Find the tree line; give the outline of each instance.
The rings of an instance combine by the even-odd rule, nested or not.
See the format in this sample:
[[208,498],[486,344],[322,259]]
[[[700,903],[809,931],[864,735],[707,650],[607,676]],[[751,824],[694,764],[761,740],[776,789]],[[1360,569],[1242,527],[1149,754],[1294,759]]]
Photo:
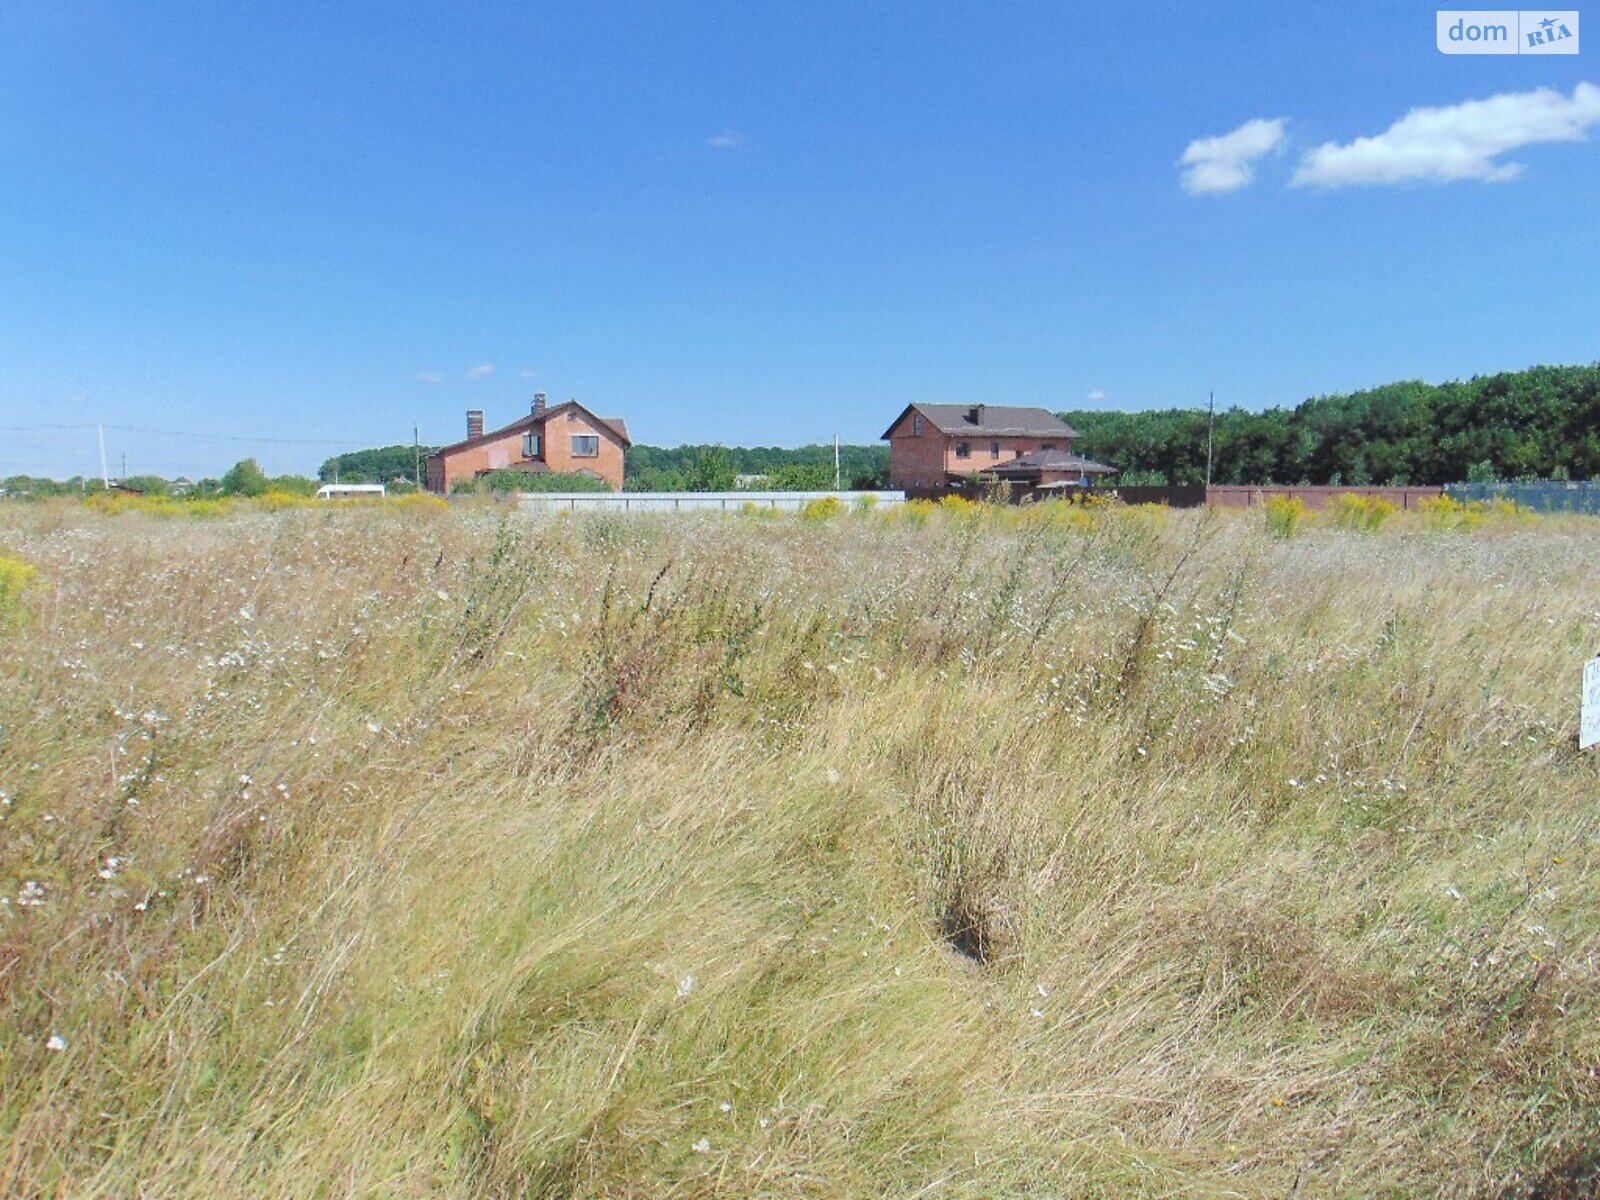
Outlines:
[[[1290,409],[1272,408],[1257,413],[1231,407],[1216,414],[1212,440],[1212,481],[1222,484],[1437,484],[1466,481],[1600,477],[1600,365],[1536,368],[1438,384],[1407,380],[1357,392],[1311,398]],[[1081,433],[1077,451],[1120,468],[1119,482],[1188,484],[1206,481],[1208,414],[1204,409],[1163,409],[1138,412],[1066,411],[1058,414]]]

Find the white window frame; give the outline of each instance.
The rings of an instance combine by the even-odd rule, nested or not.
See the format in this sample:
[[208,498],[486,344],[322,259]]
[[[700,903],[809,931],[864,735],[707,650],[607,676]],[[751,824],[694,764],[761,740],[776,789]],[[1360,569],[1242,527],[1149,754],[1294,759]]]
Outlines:
[[[600,454],[600,439],[598,435],[590,434],[573,434],[571,438],[571,458],[598,458]],[[592,443],[593,449],[589,451],[580,449],[580,443]]]

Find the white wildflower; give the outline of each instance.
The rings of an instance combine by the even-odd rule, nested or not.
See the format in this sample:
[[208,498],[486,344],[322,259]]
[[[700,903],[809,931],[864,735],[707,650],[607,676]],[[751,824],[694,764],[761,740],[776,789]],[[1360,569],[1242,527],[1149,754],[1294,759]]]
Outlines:
[[46,1049],[55,1052],[64,1051],[67,1047],[68,1043],[60,1034],[52,1034],[45,1044]]

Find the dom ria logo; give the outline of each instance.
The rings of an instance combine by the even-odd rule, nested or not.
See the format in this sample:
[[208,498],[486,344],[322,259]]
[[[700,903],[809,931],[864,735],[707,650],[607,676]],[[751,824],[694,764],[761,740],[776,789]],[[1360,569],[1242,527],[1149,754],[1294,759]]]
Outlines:
[[1579,50],[1579,15],[1577,11],[1524,11],[1510,10],[1482,11],[1438,10],[1436,21],[1436,43],[1440,52],[1448,54],[1577,54]]

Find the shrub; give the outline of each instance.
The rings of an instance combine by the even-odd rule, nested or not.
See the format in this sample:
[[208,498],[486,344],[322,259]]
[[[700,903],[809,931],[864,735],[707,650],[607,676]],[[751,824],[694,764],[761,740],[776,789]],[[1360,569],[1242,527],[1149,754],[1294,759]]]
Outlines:
[[925,525],[929,515],[935,510],[934,502],[924,499],[914,499],[888,509],[887,514],[890,519],[916,527]]
[[1333,524],[1340,528],[1366,532],[1375,532],[1398,510],[1397,506],[1379,496],[1350,493],[1340,493],[1329,498],[1326,511]]
[[429,493],[412,491],[390,499],[388,506],[402,511],[441,512],[449,512],[449,504],[441,497]]
[[1297,496],[1273,496],[1266,501],[1263,512],[1266,528],[1273,535],[1285,539],[1294,537],[1306,519],[1307,511],[1304,502]]
[[745,501],[740,507],[739,512],[742,517],[759,520],[769,520],[777,517],[777,510],[769,505],[758,504],[754,501]]
[[827,521],[848,511],[847,505],[835,496],[828,496],[809,501],[799,512],[802,519],[814,521]]
[[1028,504],[1017,510],[1016,520],[1019,525],[1025,527],[1038,526],[1074,530],[1088,530],[1095,526],[1095,512],[1090,508],[1061,499],[1047,499],[1033,504]]
[[308,495],[296,494],[275,489],[253,499],[255,506],[264,511],[277,511],[289,508],[312,506],[319,503]]
[[[608,484],[597,476],[583,472],[559,472],[537,473],[514,469],[490,471],[477,479],[469,490],[480,493],[606,492],[611,490]],[[468,491],[468,487],[458,487],[456,491]]]
[[878,506],[878,496],[869,494],[856,497],[854,506],[856,512],[865,514],[873,511]]
[[1438,531],[1452,531],[1464,528],[1471,524],[1474,515],[1467,505],[1447,495],[1424,497],[1419,503],[1418,508],[1423,525],[1427,528]]
[[36,574],[36,568],[17,558],[0,555],[0,627],[10,624],[17,616],[23,591]]

